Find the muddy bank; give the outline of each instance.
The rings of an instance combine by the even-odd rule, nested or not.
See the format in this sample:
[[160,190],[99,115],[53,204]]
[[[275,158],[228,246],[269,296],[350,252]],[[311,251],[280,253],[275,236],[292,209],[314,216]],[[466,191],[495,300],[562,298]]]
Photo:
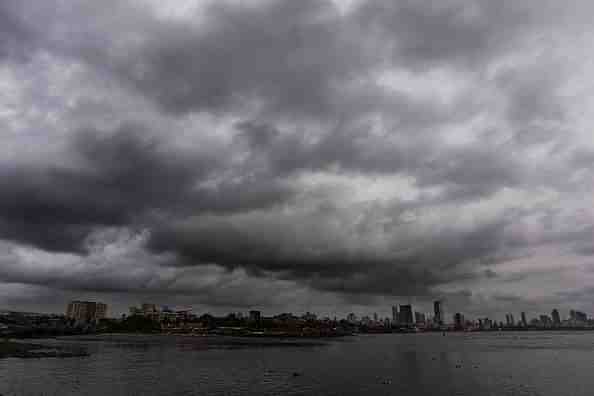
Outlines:
[[0,341],[0,359],[12,357],[19,358],[35,358],[56,357],[60,358],[73,357],[81,357],[90,355],[84,348],[68,348],[53,346],[48,346],[37,344],[10,341],[4,340],[6,341]]

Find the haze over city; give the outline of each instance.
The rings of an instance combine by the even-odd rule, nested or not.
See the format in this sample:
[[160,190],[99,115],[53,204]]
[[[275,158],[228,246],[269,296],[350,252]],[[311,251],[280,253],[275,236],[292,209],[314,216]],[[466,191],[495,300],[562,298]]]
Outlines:
[[594,143],[591,124],[594,111],[592,2],[529,0],[360,1],[320,0],[188,1],[162,2],[150,0],[60,1],[2,0],[0,8],[0,309],[62,313],[70,300],[103,301],[115,316],[144,301],[216,314],[256,309],[267,314],[292,312],[344,317],[350,312],[391,318],[391,306],[412,303],[419,312],[433,312],[433,300],[442,300],[449,318],[456,312],[503,321],[506,313],[527,312],[531,318],[558,308],[566,318],[571,309],[594,314]]

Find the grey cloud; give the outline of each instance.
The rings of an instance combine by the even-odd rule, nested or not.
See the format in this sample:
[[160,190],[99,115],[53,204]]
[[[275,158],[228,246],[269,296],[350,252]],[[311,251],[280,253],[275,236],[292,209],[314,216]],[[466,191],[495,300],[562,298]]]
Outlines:
[[472,65],[485,62],[517,40],[520,32],[528,25],[535,14],[534,9],[530,10],[513,1],[446,1],[437,3],[430,1],[411,1],[406,0],[397,2],[385,1],[364,2],[356,17],[366,29],[380,32],[380,37],[391,44],[392,54],[396,62],[422,68],[437,64],[447,65],[458,64]]
[[7,0],[0,3],[0,61],[5,60],[10,60],[25,61],[36,46],[37,37],[36,33],[27,24],[22,13],[22,5],[19,1],[13,0]]
[[217,157],[217,153],[188,154],[172,151],[163,142],[150,136],[147,128],[133,124],[124,124],[115,131],[84,130],[77,133],[71,152],[76,164],[70,167],[53,165],[47,168],[31,167],[6,168],[0,171],[0,235],[4,238],[25,242],[50,250],[65,251],[81,251],[86,236],[96,227],[141,223],[145,216],[155,212],[169,213],[200,212],[227,212],[268,206],[287,199],[291,194],[289,187],[275,181],[242,179],[236,182],[222,182],[216,188],[198,187],[214,172],[222,169],[223,161]]
[[[157,102],[166,110],[175,113],[204,109],[215,111],[243,104],[245,100],[256,99],[263,101],[272,109],[284,109],[296,114],[320,114],[328,110],[332,104],[333,87],[356,70],[363,59],[351,54],[352,44],[342,39],[342,28],[337,11],[331,2],[307,0],[299,2],[273,1],[259,7],[239,7],[221,3],[213,3],[204,10],[206,22],[201,27],[186,22],[163,24],[148,14],[140,24],[157,26],[144,31],[146,36],[140,45],[127,48],[113,56],[97,46],[86,47],[90,44],[82,41],[72,51],[81,51],[90,62],[115,73],[124,82],[129,84]],[[106,38],[114,41],[119,39],[118,35]],[[105,32],[93,32],[100,37]],[[127,27],[119,26],[133,35]]]
[[[177,225],[155,229],[150,238],[148,248],[156,252],[177,254],[185,265],[196,265],[214,263],[230,268],[246,268],[252,273],[271,272],[279,274],[280,278],[300,281],[322,290],[346,293],[401,295],[414,294],[426,296],[435,285],[468,278],[468,274],[456,272],[459,265],[473,259],[491,254],[499,248],[503,237],[503,222],[483,225],[464,231],[446,227],[441,231],[400,242],[396,235],[387,250],[375,251],[371,244],[376,231],[369,227],[371,235],[366,232],[358,236],[361,241],[370,241],[356,249],[350,248],[347,236],[354,231],[351,224],[346,223],[337,230],[332,226],[333,218],[346,215],[338,212],[326,214],[318,213],[311,218],[307,215],[284,219],[280,216],[272,222],[264,222],[255,217],[244,216],[231,219],[204,217]],[[397,235],[408,232],[405,227],[391,231]]]
[[[581,3],[557,13],[553,2],[472,0],[360,2],[343,13],[329,0],[275,0],[240,6],[233,2],[210,2],[195,15],[179,18],[162,17],[135,2],[8,2],[0,4],[0,59],[9,69],[25,59],[34,76],[27,84],[28,95],[20,95],[18,77],[6,83],[24,109],[30,100],[33,116],[25,117],[0,101],[1,124],[15,127],[2,135],[10,147],[21,147],[23,141],[41,141],[38,120],[54,129],[42,138],[63,145],[59,162],[45,157],[41,144],[33,149],[35,159],[0,152],[0,237],[35,251],[76,253],[82,271],[69,278],[60,269],[1,272],[4,282],[47,285],[55,289],[117,294],[191,294],[205,304],[231,306],[244,300],[264,304],[251,290],[270,285],[270,292],[288,301],[297,295],[332,294],[370,303],[382,296],[437,296],[444,286],[460,289],[479,281],[513,282],[497,265],[527,255],[531,246],[560,245],[570,254],[592,254],[590,218],[579,213],[579,197],[589,195],[592,155],[574,135],[571,104],[562,93],[572,69],[561,56],[527,61],[525,52],[561,30],[569,35],[573,19],[588,7]],[[128,271],[93,273],[93,235],[110,227],[147,231],[148,237],[137,256],[116,259],[129,264]],[[205,286],[203,296],[182,279],[200,282],[200,274],[211,266],[219,267],[221,282]],[[450,296],[462,306],[476,296],[470,291]],[[84,90],[68,79],[75,75],[93,80]],[[378,78],[385,72],[395,78],[389,85]],[[485,304],[511,303],[495,296]],[[569,180],[580,171],[583,175],[580,183]],[[52,106],[34,105],[52,100]]]

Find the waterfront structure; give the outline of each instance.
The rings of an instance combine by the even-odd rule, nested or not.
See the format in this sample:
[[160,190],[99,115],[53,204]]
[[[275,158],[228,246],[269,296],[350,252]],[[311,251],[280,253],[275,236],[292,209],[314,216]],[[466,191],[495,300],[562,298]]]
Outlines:
[[443,312],[442,305],[441,301],[437,300],[438,301],[434,301],[434,322],[438,325],[442,325],[443,323]]
[[107,305],[101,302],[79,301],[72,301],[67,305],[66,314],[67,318],[72,319],[78,322],[83,322],[87,323],[96,322],[106,317],[107,313]]

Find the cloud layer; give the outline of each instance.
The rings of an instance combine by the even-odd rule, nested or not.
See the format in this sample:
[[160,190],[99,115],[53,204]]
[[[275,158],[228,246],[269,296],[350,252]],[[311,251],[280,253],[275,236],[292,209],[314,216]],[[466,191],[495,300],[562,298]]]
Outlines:
[[433,298],[447,298],[452,310],[463,308],[477,314],[501,313],[515,304],[530,312],[556,305],[593,310],[588,299],[593,238],[592,186],[594,147],[590,132],[592,31],[585,17],[592,10],[587,1],[562,7],[555,1],[497,2],[482,0],[344,2],[325,0],[198,1],[166,6],[148,0],[43,2],[8,0],[0,4],[0,204],[0,280],[7,291],[0,296],[5,305],[29,307],[51,300],[46,295],[102,297],[119,309],[144,298],[205,309],[317,309],[329,313],[360,309],[386,309],[389,304],[414,296],[422,307]]

